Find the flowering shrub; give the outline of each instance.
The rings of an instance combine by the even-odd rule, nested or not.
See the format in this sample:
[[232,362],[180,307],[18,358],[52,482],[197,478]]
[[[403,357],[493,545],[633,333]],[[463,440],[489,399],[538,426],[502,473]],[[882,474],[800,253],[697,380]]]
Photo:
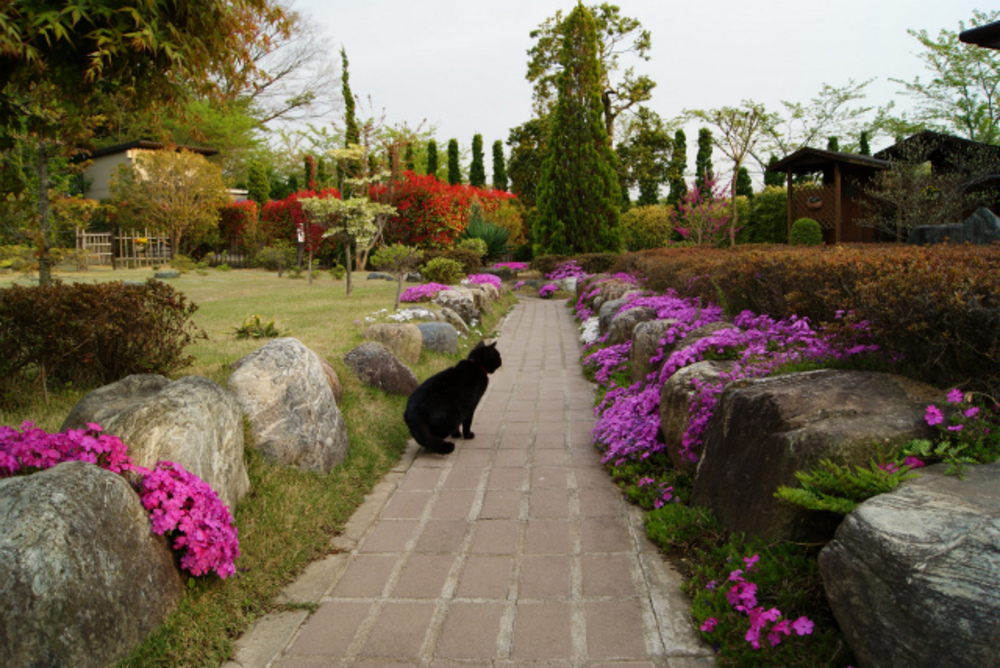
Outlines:
[[550,298],[557,290],[557,286],[552,283],[548,283],[540,288],[538,293],[539,297],[546,298]]
[[152,471],[135,465],[124,443],[116,436],[103,434],[101,425],[88,423],[86,429],[72,429],[59,433],[46,433],[28,420],[21,425],[21,431],[8,426],[0,426],[0,478],[33,473],[68,461],[82,461],[92,463],[114,473],[135,472],[142,477],[139,487],[140,500],[150,513],[153,531],[159,534],[176,533],[172,547],[183,552],[180,562],[182,568],[197,576],[214,570],[222,579],[235,573],[234,561],[239,555],[237,531],[232,524],[232,516],[215,491],[204,481],[172,462],[159,462]]
[[449,286],[433,282],[431,283],[421,284],[409,287],[400,295],[400,302],[418,302],[431,300],[436,297],[439,292],[450,289]]
[[501,280],[498,276],[491,274],[471,274],[462,282],[466,282],[474,284],[489,284],[499,289],[501,288]]
[[507,268],[513,271],[527,271],[529,266],[527,262],[500,262],[493,265],[494,268]]
[[296,241],[299,229],[304,232],[306,247],[315,251],[324,243],[323,229],[311,221],[303,209],[301,200],[314,198],[323,199],[331,198],[340,199],[342,194],[335,188],[327,188],[317,192],[310,189],[298,191],[281,200],[271,200],[264,204],[261,218],[263,229],[262,245],[269,245],[276,241],[284,240],[292,242]]
[[227,243],[228,247],[233,248],[244,245],[244,235],[248,227],[258,219],[258,210],[257,203],[251,199],[237,202],[232,202],[220,208],[220,218],[219,225],[220,237]]
[[209,485],[176,463],[161,461],[150,471],[143,470],[144,476],[140,491],[143,506],[149,511],[153,532],[163,535],[175,532],[172,548],[183,552],[180,561],[181,567],[197,577],[213,570],[222,578],[235,574],[234,560],[239,556],[238,536],[228,509]]
[[555,270],[545,275],[546,279],[551,280],[557,280],[567,278],[578,278],[588,276],[587,272],[584,271],[576,260],[568,260],[557,265]]
[[915,458],[919,461],[943,461],[949,465],[947,472],[962,475],[964,463],[988,463],[1000,459],[1000,429],[997,425],[997,413],[1000,407],[995,403],[986,408],[974,404],[975,393],[964,393],[958,388],[949,391],[946,398],[948,415],[934,404],[928,405],[925,412],[925,422],[939,431],[940,437],[936,443],[922,439],[913,441],[901,451],[910,460]]

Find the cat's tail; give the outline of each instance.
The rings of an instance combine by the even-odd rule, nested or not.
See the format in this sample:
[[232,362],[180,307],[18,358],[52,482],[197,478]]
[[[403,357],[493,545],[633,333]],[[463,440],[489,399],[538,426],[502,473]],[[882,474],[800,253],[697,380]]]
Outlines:
[[455,448],[454,444],[439,437],[433,434],[426,422],[418,418],[411,419],[409,416],[404,416],[406,422],[413,437],[419,445],[432,452],[440,454],[449,454],[453,452]]

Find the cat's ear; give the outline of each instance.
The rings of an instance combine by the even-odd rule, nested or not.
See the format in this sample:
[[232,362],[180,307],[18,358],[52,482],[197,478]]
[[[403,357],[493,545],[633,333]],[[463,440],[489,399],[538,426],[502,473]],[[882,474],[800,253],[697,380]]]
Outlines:
[[493,343],[488,345],[487,347],[496,349],[497,342],[495,340]]

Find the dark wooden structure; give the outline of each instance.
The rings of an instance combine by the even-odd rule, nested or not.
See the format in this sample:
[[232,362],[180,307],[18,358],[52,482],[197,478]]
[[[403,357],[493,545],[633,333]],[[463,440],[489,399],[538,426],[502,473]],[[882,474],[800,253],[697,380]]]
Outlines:
[[[879,172],[890,167],[887,160],[869,156],[816,149],[805,147],[768,167],[768,172],[785,173],[788,193],[787,224],[789,234],[793,221],[805,217],[816,220],[823,231],[824,242],[828,244],[855,242],[881,242],[881,236],[876,230],[859,226],[857,222],[864,214],[861,195],[864,185]],[[793,176],[818,175],[817,183],[813,185],[795,185]]]
[[1000,50],[1000,21],[997,21],[977,27],[962,31],[959,35],[959,38],[962,42],[996,50]]

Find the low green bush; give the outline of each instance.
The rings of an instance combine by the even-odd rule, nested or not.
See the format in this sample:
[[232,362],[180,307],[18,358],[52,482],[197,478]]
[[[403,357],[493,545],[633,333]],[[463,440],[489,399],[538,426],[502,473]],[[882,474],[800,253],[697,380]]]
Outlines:
[[554,255],[543,255],[536,257],[530,262],[529,266],[531,270],[537,271],[544,275],[555,271],[559,264],[571,259],[569,256],[553,254]]
[[793,223],[789,237],[789,243],[792,245],[822,245],[823,241],[823,237],[822,230],[818,222],[809,218],[800,218]]
[[194,269],[198,266],[190,257],[182,254],[176,254],[169,260],[169,265],[173,268],[182,273],[186,273]]
[[282,240],[263,248],[254,256],[253,261],[254,266],[261,267],[271,271],[277,271],[280,277],[285,271],[296,263],[297,256],[297,252],[290,242]]
[[608,272],[618,260],[619,254],[615,253],[606,252],[604,253],[587,253],[578,255],[573,258],[583,270],[590,274],[598,274]]
[[421,273],[427,281],[449,285],[454,285],[459,283],[466,275],[462,265],[455,260],[444,257],[438,257],[431,260],[421,269]]

